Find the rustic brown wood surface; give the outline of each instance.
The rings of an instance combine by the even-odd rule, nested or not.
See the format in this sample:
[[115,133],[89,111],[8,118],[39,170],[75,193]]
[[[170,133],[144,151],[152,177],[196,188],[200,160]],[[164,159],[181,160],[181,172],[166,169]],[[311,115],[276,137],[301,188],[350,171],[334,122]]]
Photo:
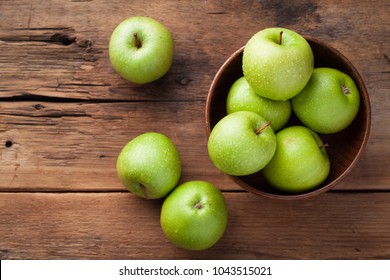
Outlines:
[[[0,0],[0,259],[219,259],[390,259],[390,130],[388,124],[390,117],[390,47],[389,1],[307,1],[186,1],[64,0]],[[309,200],[288,202],[273,201],[246,193],[213,166],[208,157],[204,120],[205,99],[213,77],[226,58],[245,43],[256,31],[271,26],[283,26],[325,41],[342,52],[357,67],[365,82],[371,99],[372,119],[370,139],[363,155],[350,175],[331,191]],[[159,212],[162,201],[144,201],[127,192],[117,178],[115,166],[118,153],[129,140],[145,131],[159,131],[170,137],[177,146],[183,163],[181,182],[192,180],[207,180],[222,189],[229,207],[229,223],[224,236],[213,248],[200,252],[191,252],[176,248],[165,239],[159,225]],[[140,86],[124,81],[114,71],[108,58],[107,46],[112,31],[119,22],[134,15],[147,15],[160,21],[168,27],[174,38],[176,50],[172,67],[162,79],[151,84]]]

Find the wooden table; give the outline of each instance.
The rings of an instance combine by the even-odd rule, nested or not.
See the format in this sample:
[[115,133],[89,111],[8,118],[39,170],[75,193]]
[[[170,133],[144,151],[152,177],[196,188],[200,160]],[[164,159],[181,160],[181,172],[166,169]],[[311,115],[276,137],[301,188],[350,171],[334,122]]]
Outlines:
[[[390,150],[389,145],[390,95],[390,1],[328,1],[322,0],[300,1],[201,1],[51,0],[0,0],[0,259],[351,259],[390,259]],[[213,77],[229,55],[243,45],[256,31],[271,26],[286,27],[323,40],[339,50],[352,61],[363,77],[371,97],[372,121],[370,139],[364,154],[349,176],[329,192],[307,200],[288,202],[259,197],[244,191],[214,167],[208,157],[204,118],[206,96]],[[199,252],[186,251],[175,247],[163,235],[159,222],[161,201],[148,201],[137,198],[122,186],[116,174],[116,158],[123,146],[134,137],[146,131],[156,131],[166,134],[177,145],[183,164],[181,182],[192,180],[206,180],[219,187],[228,201],[229,221],[224,237],[211,249]],[[108,58],[107,48],[111,32],[120,21],[135,15],[147,15],[160,21],[168,27],[174,37],[176,49],[172,68],[160,81],[141,86],[126,82],[115,73]]]

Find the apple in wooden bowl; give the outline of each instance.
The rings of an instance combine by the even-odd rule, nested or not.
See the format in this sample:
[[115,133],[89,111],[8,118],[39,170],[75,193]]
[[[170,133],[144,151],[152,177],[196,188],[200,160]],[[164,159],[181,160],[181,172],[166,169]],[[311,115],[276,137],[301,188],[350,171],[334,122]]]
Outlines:
[[[336,69],[346,74],[353,79],[359,92],[360,100],[360,104],[356,115],[351,123],[341,131],[329,133],[317,133],[324,144],[330,165],[329,171],[325,179],[318,185],[307,190],[289,192],[276,187],[267,180],[264,175],[262,170],[246,175],[234,175],[226,173],[231,179],[244,189],[254,194],[276,199],[288,200],[308,198],[325,192],[332,188],[347,176],[356,164],[361,156],[367,144],[370,132],[371,118],[371,110],[368,92],[362,79],[358,71],[346,57],[337,50],[329,45],[315,38],[304,36],[309,44],[314,56],[314,69],[319,68],[329,68]],[[230,88],[232,87],[233,83],[243,76],[243,56],[244,46],[233,53],[225,62],[218,71],[212,82],[207,96],[205,113],[206,133],[209,140],[213,129],[227,114],[226,103]],[[285,127],[306,127],[293,111]]]

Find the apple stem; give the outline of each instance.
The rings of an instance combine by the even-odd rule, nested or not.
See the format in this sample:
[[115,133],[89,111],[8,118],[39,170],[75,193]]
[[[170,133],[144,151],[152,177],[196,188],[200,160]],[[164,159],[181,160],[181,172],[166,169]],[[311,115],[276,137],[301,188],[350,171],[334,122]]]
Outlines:
[[137,48],[141,48],[142,47],[142,43],[138,36],[137,32],[134,32],[133,35],[135,40],[136,46]]
[[203,207],[201,203],[199,202],[197,202],[194,207],[197,209],[201,209]]
[[328,146],[329,148],[329,144],[325,143],[320,145],[319,146],[320,149],[325,148],[325,150]]
[[343,93],[346,95],[348,95],[350,93],[349,88],[345,85],[343,85],[342,88]]
[[258,135],[269,126],[271,125],[271,122],[267,121],[265,124],[255,131],[256,135]]
[[279,34],[279,44],[282,45],[282,38],[283,32],[282,30]]
[[142,193],[144,195],[145,199],[149,199],[149,197],[147,193],[146,188],[143,184],[139,183],[139,189],[140,193]]

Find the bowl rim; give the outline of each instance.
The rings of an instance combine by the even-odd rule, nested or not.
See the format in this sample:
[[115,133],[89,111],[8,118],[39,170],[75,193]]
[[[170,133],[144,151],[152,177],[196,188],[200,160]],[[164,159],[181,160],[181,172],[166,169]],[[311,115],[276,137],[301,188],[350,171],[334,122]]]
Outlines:
[[[351,171],[355,166],[361,157],[367,145],[369,138],[371,127],[371,105],[368,92],[360,73],[349,59],[338,50],[327,43],[310,36],[302,35],[307,41],[321,46],[322,47],[327,49],[338,57],[350,68],[349,70],[354,73],[354,79],[359,89],[360,97],[365,101],[360,104],[364,104],[366,113],[365,117],[366,121],[364,125],[364,134],[358,152],[350,164],[337,178],[323,186],[308,192],[297,194],[276,194],[267,192],[254,187],[241,180],[239,176],[235,176],[224,173],[223,174],[228,176],[231,180],[247,191],[256,195],[281,200],[291,200],[306,199],[328,191],[342,181]],[[215,88],[220,78],[223,74],[225,69],[240,55],[241,55],[246,45],[244,45],[232,53],[226,61],[221,65],[213,79],[208,92],[206,100],[205,117],[206,135],[208,139],[212,130],[210,120],[211,106],[214,95]]]

